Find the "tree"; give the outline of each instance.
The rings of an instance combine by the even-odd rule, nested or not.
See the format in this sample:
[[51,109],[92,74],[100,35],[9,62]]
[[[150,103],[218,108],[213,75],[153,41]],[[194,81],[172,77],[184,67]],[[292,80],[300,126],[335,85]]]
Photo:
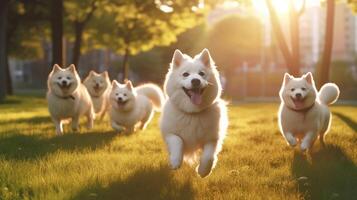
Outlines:
[[[299,11],[294,8],[293,0],[289,0],[290,25],[291,43],[292,50],[290,51],[287,44],[283,34],[275,8],[273,7],[272,0],[266,0],[266,2],[269,12],[272,26],[275,34],[274,34],[285,61],[288,68],[289,73],[295,76],[300,76],[300,65],[299,58],[300,60],[299,39],[299,18],[304,11],[305,5],[305,0],[303,0],[303,4]],[[317,85],[320,87],[329,80],[329,76],[333,38],[334,16],[335,0],[326,0],[326,24],[325,33],[324,46],[321,65],[318,68]]]
[[6,56],[7,58],[6,51],[6,40],[7,20],[7,15],[9,3],[11,1],[7,0],[3,0],[1,1],[0,2],[0,101],[4,101],[4,100],[6,96]]
[[[260,55],[260,51],[262,47],[262,33],[261,24],[259,20],[254,17],[245,16],[239,15],[231,15],[222,19],[214,24],[212,28],[208,31],[207,42],[207,46],[210,50],[217,64],[228,71],[235,69],[235,67],[241,65],[245,62],[254,63],[257,59]],[[230,30],[228,31],[221,31],[223,30]]]
[[48,5],[45,1],[41,0],[25,1],[27,0],[20,0],[16,1],[11,1],[9,4],[6,37],[7,46],[6,51],[6,76],[7,94],[10,95],[13,93],[12,83],[9,65],[8,61],[9,57],[13,57],[26,59],[31,58],[31,59],[38,58],[42,55],[42,51],[43,33],[45,29],[46,25],[45,25],[49,14],[47,10]]
[[333,43],[333,34],[334,20],[335,0],[327,0],[327,5],[326,18],[325,37],[324,50],[323,52],[321,65],[318,68],[317,86],[320,88],[321,86],[329,81],[330,75],[331,56]]
[[170,6],[166,5],[169,10],[162,10],[162,3],[155,3],[149,0],[125,0],[123,1],[110,1],[103,7],[104,12],[98,12],[96,19],[93,23],[97,27],[92,34],[98,42],[97,43],[110,48],[123,56],[122,68],[123,80],[128,78],[128,74],[129,68],[128,63],[130,56],[149,50],[156,46],[165,46],[175,41],[178,34],[195,25],[201,21],[203,16],[202,12],[193,12],[192,8],[197,2],[185,0],[171,2]]
[[99,2],[98,0],[83,0],[81,1],[69,0],[64,3],[65,8],[66,16],[68,16],[68,20],[69,20],[73,27],[75,39],[74,37],[74,43],[72,59],[72,63],[77,66],[80,58],[81,53],[81,49],[83,38],[83,34],[86,27],[88,23],[92,17],[95,11],[97,10]]
[[65,60],[64,61],[63,46],[63,0],[51,0],[51,31],[52,51],[52,63],[51,67],[54,64],[58,64],[61,66],[64,64]]
[[290,27],[291,40],[291,51],[290,51],[282,30],[281,25],[279,21],[279,18],[273,5],[272,0],[266,0],[266,2],[270,16],[272,26],[274,33],[276,39],[285,61],[288,69],[289,73],[295,76],[300,76],[300,56],[299,33],[299,19],[303,12],[305,7],[305,0],[303,0],[303,5],[299,10],[295,8],[293,0],[289,0]]

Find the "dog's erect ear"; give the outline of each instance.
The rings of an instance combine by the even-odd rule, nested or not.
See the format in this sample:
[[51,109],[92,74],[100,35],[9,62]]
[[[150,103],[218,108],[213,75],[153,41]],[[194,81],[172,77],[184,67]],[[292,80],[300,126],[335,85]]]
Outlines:
[[284,81],[283,81],[285,85],[292,79],[293,79],[293,76],[289,75],[291,74],[285,73],[284,76]]
[[303,76],[303,77],[309,84],[313,85],[314,83],[314,81],[313,76],[311,72],[309,72],[304,75]]
[[133,86],[131,81],[129,80],[127,80],[125,84],[126,85],[126,89],[127,87],[131,92],[133,90]]
[[73,73],[77,72],[76,71],[75,65],[73,64],[72,64],[66,69],[72,72]]
[[107,71],[105,71],[101,73],[101,76],[104,77],[109,77],[109,75]]
[[207,67],[211,67],[212,65],[212,59],[208,49],[205,48],[201,53],[199,59],[200,57],[201,62]]
[[175,67],[179,67],[182,63],[184,59],[184,57],[181,51],[177,49],[176,49],[173,56],[172,61],[172,65]]
[[93,76],[97,74],[95,71],[91,70],[89,73],[90,76]]
[[119,87],[119,83],[115,80],[113,80],[112,83],[112,89],[114,89],[118,87]]
[[53,67],[52,71],[55,73],[56,72],[61,70],[61,68],[58,64],[54,64]]

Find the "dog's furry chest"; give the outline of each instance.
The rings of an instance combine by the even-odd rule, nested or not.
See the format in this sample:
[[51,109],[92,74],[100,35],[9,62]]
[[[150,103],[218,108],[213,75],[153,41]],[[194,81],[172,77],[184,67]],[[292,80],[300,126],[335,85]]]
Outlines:
[[77,110],[78,101],[75,100],[71,98],[64,98],[66,99],[59,98],[54,95],[50,93],[47,96],[49,106],[49,110],[51,114],[52,115],[61,118],[66,118],[73,117],[73,115],[77,112],[78,108]]
[[313,132],[317,132],[324,127],[325,127],[325,120],[323,120],[327,117],[323,115],[321,110],[321,106],[317,105],[314,106],[310,109],[306,111],[302,112],[298,112],[290,109],[283,105],[281,107],[279,119],[280,117],[281,128],[282,128],[284,132],[290,132],[295,135],[299,135],[304,134],[311,131]]
[[177,109],[171,102],[167,102],[165,106],[161,120],[161,128],[163,135],[168,134],[174,134],[179,136],[183,140],[186,147],[189,148],[196,148],[201,145],[209,141],[216,141],[220,138],[221,129],[220,131],[221,125],[220,106],[217,104],[213,105],[209,108],[199,113],[186,113]]
[[93,104],[95,112],[97,113],[102,112],[105,108],[105,102],[106,104],[104,96],[99,96],[101,97],[92,97]]

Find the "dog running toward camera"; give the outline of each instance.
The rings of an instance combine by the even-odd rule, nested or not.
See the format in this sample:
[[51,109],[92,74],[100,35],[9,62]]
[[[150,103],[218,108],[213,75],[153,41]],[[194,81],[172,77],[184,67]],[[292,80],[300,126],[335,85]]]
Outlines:
[[221,86],[219,78],[219,74],[208,50],[204,49],[201,53],[193,58],[183,54],[179,50],[175,50],[169,70],[166,76],[164,87],[168,99],[165,104],[161,118],[160,126],[163,138],[167,146],[169,153],[169,158],[172,169],[176,169],[180,167],[183,160],[190,162],[195,161],[198,154],[202,149],[202,151],[197,169],[198,174],[202,177],[208,176],[215,165],[217,160],[217,156],[221,149],[228,124],[226,104],[221,98]]
[[318,137],[323,146],[324,144],[324,138],[330,128],[331,120],[331,114],[328,107],[330,105],[337,101],[339,94],[339,89],[337,85],[332,83],[328,83],[322,86],[319,92],[317,92],[312,74],[310,72],[299,78],[295,78],[286,73],[283,82],[280,92],[281,103],[278,114],[279,124],[280,130],[289,145],[294,147],[300,142],[300,148],[303,152],[311,148]]
[[80,116],[86,116],[88,120],[87,127],[92,129],[95,116],[93,105],[91,98],[85,86],[81,82],[80,78],[73,64],[67,68],[63,69],[59,66],[56,63],[53,68],[48,77],[48,86],[47,99],[49,111],[52,119],[56,127],[56,131],[57,135],[63,134],[63,124],[65,121],[72,120],[72,131],[78,131],[79,127],[79,120]]

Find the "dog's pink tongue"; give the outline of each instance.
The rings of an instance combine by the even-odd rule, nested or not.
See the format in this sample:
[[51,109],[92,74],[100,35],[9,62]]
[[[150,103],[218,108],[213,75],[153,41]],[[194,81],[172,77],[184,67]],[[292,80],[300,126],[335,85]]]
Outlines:
[[294,102],[296,109],[302,109],[304,106],[304,101],[300,100],[294,100]]
[[194,91],[189,91],[189,93],[191,96],[191,102],[196,105],[200,105],[202,102],[202,95],[198,93],[192,92]]

